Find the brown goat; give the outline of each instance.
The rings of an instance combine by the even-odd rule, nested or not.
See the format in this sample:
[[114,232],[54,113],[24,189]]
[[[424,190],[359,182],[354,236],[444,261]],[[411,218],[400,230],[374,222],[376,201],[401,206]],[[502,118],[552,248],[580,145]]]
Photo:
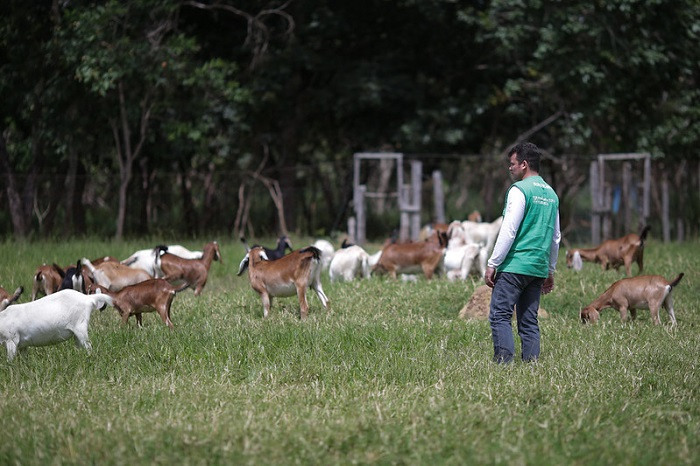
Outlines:
[[273,297],[285,297],[297,294],[300,306],[300,319],[305,319],[308,314],[308,303],[306,297],[307,288],[311,287],[315,291],[323,306],[329,310],[329,301],[322,289],[320,275],[322,268],[320,250],[312,246],[294,251],[274,261],[268,260],[266,253],[261,247],[254,247],[247,252],[239,267],[239,276],[248,268],[249,280],[253,289],[261,296],[263,307],[263,317],[268,317]]
[[44,264],[39,266],[34,274],[31,301],[35,301],[39,293],[49,295],[58,291],[65,274],[64,270],[56,264],[50,265]]
[[4,310],[7,307],[18,300],[23,291],[23,286],[19,286],[15,291],[13,295],[10,295],[4,288],[0,287],[0,311]]
[[388,272],[392,278],[397,279],[397,273],[414,273],[422,271],[427,279],[431,279],[437,268],[439,267],[444,256],[444,252],[447,244],[447,234],[443,231],[437,231],[429,240],[418,242],[413,242],[394,244],[390,244],[383,248],[382,253],[377,263],[373,268],[373,272]]
[[582,267],[582,261],[600,263],[603,270],[607,270],[612,267],[618,270],[621,265],[624,265],[627,277],[631,276],[631,264],[636,261],[639,269],[638,273],[643,272],[643,261],[644,243],[650,227],[646,226],[639,235],[633,233],[617,239],[613,239],[605,241],[595,248],[585,249],[571,249],[566,252],[566,263],[568,268],[573,268],[580,271]]
[[612,285],[599,297],[589,305],[583,308],[580,313],[582,322],[596,322],[602,309],[610,307],[619,310],[623,322],[627,320],[627,313],[629,309],[632,319],[636,319],[636,309],[649,309],[654,323],[659,324],[659,311],[662,306],[667,310],[673,326],[676,324],[671,291],[681,280],[685,274],[681,273],[671,282],[667,281],[664,277],[657,275],[633,277],[619,280]]
[[99,285],[109,289],[110,291],[114,292],[118,291],[127,286],[139,283],[153,278],[145,270],[132,268],[118,262],[109,261],[100,263],[96,267],[88,259],[84,258],[80,261],[89,271],[90,279]]
[[174,287],[164,279],[150,279],[136,284],[127,286],[116,292],[111,291],[103,286],[92,284],[88,287],[88,293],[93,294],[97,288],[112,298],[114,307],[120,313],[123,324],[127,324],[129,317],[135,315],[139,327],[142,327],[142,313],[156,311],[168,327],[172,329],[173,325],[170,318],[171,305],[176,294],[187,288],[187,284],[178,288]]
[[203,254],[201,259],[184,259],[173,254],[167,253],[161,254],[161,269],[164,275],[164,279],[171,282],[180,281],[186,282],[188,286],[194,288],[194,293],[197,297],[201,292],[207,281],[209,269],[213,260],[217,260],[223,263],[218,244],[215,240],[205,245],[203,249]]

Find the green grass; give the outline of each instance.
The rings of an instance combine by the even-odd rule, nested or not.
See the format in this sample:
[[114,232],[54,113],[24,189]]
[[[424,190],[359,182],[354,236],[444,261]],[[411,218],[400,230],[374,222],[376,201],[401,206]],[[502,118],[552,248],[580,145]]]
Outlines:
[[[238,241],[221,241],[224,264],[214,263],[203,294],[196,298],[189,290],[178,295],[171,309],[175,330],[170,332],[155,313],[144,314],[144,329],[137,329],[133,318],[125,328],[112,308],[93,314],[89,329],[94,350],[89,354],[68,342],[49,347],[27,349],[9,364],[0,349],[0,464],[98,463],[103,464],[199,463],[312,464],[358,463],[461,464],[483,463],[518,464],[697,464],[700,459],[698,352],[700,345],[700,299],[695,291],[700,268],[697,242],[669,246],[652,240],[646,248],[646,273],[658,273],[670,278],[682,270],[687,274],[674,293],[678,328],[668,328],[668,315],[662,313],[662,326],[653,326],[648,311],[640,311],[637,321],[622,325],[615,310],[604,310],[599,325],[580,325],[577,311],[624,274],[587,264],[579,274],[560,266],[555,291],[541,300],[550,317],[542,320],[542,356],[538,364],[493,365],[489,322],[459,320],[456,316],[479,282],[451,283],[442,279],[404,283],[376,277],[362,282],[330,284],[324,276],[324,288],[333,308],[328,314],[313,295],[308,321],[299,322],[296,298],[275,299],[270,318],[262,320],[262,305],[245,278],[235,276],[243,251]],[[152,242],[115,243],[79,241],[0,244],[0,285],[9,290],[24,285],[23,301],[29,300],[33,271],[43,262],[71,263],[83,256],[93,258],[107,253],[122,258]],[[184,244],[199,249],[204,242]]]

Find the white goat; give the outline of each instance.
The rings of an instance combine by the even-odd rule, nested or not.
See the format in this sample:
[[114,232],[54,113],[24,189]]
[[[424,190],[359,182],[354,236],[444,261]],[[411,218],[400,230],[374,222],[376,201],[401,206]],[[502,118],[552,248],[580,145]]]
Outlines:
[[487,258],[486,253],[486,248],[480,244],[475,243],[471,243],[465,245],[446,249],[443,265],[448,279],[452,280],[459,279],[465,280],[471,271],[475,264],[475,259],[477,264],[482,278],[485,274]]
[[448,237],[452,243],[448,243],[448,247],[474,243],[479,243],[486,247],[486,255],[490,254],[497,238],[503,220],[502,216],[491,222],[458,221],[454,221],[449,225],[448,232]]
[[315,247],[321,251],[321,261],[323,270],[327,270],[334,256],[335,250],[332,244],[328,240],[319,239],[314,242],[312,246]]
[[370,274],[369,260],[370,256],[364,249],[356,245],[337,250],[332,258],[329,268],[329,275],[332,282],[340,279],[346,281],[351,281],[356,277],[369,278]]
[[261,295],[263,307],[263,317],[267,318],[271,306],[273,297],[285,297],[297,294],[300,306],[300,319],[305,319],[308,314],[308,303],[306,297],[306,292],[309,287],[315,291],[323,306],[329,310],[329,301],[322,288],[320,276],[321,272],[321,252],[316,248],[312,246],[291,253],[273,261],[268,260],[265,251],[260,247],[254,247],[248,251],[239,266],[239,276],[247,269],[252,288]]
[[29,346],[42,346],[54,344],[64,341],[73,336],[77,346],[82,347],[89,351],[91,347],[88,337],[88,325],[92,311],[96,309],[103,309],[108,305],[112,305],[112,299],[105,294],[86,295],[74,290],[67,289],[57,292],[32,302],[12,305],[0,313],[0,342],[5,344],[7,351],[7,358],[10,362],[15,356],[17,351]]

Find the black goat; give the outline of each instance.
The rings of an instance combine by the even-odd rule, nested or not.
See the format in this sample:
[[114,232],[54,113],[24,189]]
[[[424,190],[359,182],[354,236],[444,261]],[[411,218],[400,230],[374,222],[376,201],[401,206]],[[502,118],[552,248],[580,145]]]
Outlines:
[[[284,256],[287,248],[288,249],[293,252],[293,248],[289,239],[285,234],[278,239],[276,249],[269,248],[255,244],[251,247],[262,247],[269,260],[275,260],[280,258]],[[241,241],[244,245],[247,252],[252,248],[247,245],[245,237],[240,237]]]

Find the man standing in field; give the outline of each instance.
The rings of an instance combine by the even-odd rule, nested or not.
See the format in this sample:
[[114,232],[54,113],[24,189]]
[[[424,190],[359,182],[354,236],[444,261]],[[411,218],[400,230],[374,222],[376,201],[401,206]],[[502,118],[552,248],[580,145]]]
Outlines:
[[527,361],[536,361],[540,353],[540,335],[537,317],[541,293],[547,294],[552,291],[554,284],[553,274],[556,266],[561,236],[558,210],[559,200],[553,189],[539,176],[540,149],[530,142],[521,142],[508,152],[509,172],[514,183],[507,192],[502,225],[486,270],[485,283],[493,289],[491,298],[489,319],[494,347],[494,361],[498,363],[512,362],[514,355],[514,339],[511,326],[511,321],[515,306],[518,330],[522,345],[522,360]]

